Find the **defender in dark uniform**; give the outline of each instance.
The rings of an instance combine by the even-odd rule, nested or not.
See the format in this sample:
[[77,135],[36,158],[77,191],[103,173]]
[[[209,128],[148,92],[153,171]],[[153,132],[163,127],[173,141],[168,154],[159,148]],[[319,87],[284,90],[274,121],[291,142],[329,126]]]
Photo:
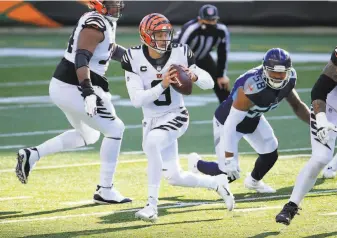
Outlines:
[[[209,73],[212,77],[215,83],[214,90],[221,104],[228,96],[230,92],[229,83],[229,79],[226,74],[227,64],[230,42],[230,36],[227,27],[223,24],[218,22],[219,17],[218,10],[214,5],[205,5],[199,10],[199,14],[198,18],[187,22],[177,34],[174,39],[176,43],[188,44],[195,55],[196,59],[196,65]],[[217,63],[214,61],[210,54],[213,48],[217,48],[217,54],[218,58]]]
[[292,65],[289,54],[285,50],[277,48],[272,48],[265,54],[262,65],[252,69],[239,77],[236,81],[228,99],[221,104],[216,110],[213,122],[215,145],[216,152],[218,159],[218,163],[199,160],[197,153],[193,156],[189,156],[189,166],[191,170],[199,171],[205,174],[214,175],[225,173],[228,175],[229,180],[234,181],[240,177],[240,172],[238,160],[238,144],[243,136],[259,155],[256,161],[255,166],[251,174],[245,180],[245,187],[255,190],[261,193],[272,193],[276,191],[264,183],[262,179],[278,159],[278,142],[270,125],[263,114],[276,108],[283,99],[286,99],[298,117],[309,124],[310,114],[308,107],[303,103],[294,89],[297,78],[296,72]]

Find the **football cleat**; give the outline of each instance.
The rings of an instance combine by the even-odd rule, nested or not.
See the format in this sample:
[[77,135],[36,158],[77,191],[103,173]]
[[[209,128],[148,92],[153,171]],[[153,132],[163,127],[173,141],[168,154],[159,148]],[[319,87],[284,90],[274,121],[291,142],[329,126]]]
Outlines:
[[37,151],[32,149],[26,148],[27,149],[22,149],[17,153],[17,157],[16,174],[21,183],[26,184],[28,183],[28,177],[33,166],[32,167],[31,163],[35,164],[35,163],[39,158],[38,152]]
[[197,165],[198,161],[202,158],[196,153],[191,153],[187,156],[188,162],[188,170],[193,173],[199,173],[199,171],[197,167]]
[[328,179],[332,179],[336,177],[336,170],[335,172],[331,166],[328,167],[326,167],[323,171],[323,178]]
[[283,208],[279,214],[275,217],[277,223],[281,223],[285,225],[290,225],[291,221],[297,213],[299,216],[298,210],[302,210],[296,204],[292,202],[287,202],[289,203],[285,204]]
[[99,204],[112,204],[125,203],[132,202],[132,200],[121,195],[117,190],[112,187],[104,187],[97,185],[97,188],[93,198],[94,203]]
[[135,218],[137,218],[147,222],[151,222],[153,223],[157,221],[158,219],[158,211],[157,206],[149,204],[147,204],[144,208],[135,213]]
[[227,210],[231,211],[234,209],[235,205],[235,201],[234,197],[229,188],[227,175],[223,174],[222,174],[214,177],[218,185],[216,191],[222,198],[225,202],[227,209]]
[[244,186],[248,189],[257,191],[259,193],[274,193],[277,191],[271,187],[263,182],[262,180],[258,181],[258,180],[253,179],[251,175],[248,175],[245,180],[244,182]]

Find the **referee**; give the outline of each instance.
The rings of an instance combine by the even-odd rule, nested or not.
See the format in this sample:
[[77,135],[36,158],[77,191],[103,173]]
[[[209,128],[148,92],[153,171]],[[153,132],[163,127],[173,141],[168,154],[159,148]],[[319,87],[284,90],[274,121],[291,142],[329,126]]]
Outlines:
[[[199,16],[183,25],[182,29],[177,34],[175,37],[175,42],[179,43],[188,44],[195,55],[197,66],[207,71],[212,77],[215,83],[214,91],[217,96],[220,103],[226,99],[230,92],[229,78],[226,76],[228,53],[229,52],[230,38],[227,28],[224,24],[218,22],[219,18],[218,10],[215,6],[207,4],[201,7],[199,11]],[[216,63],[211,56],[210,53],[213,48],[217,48],[217,52],[218,58]]]

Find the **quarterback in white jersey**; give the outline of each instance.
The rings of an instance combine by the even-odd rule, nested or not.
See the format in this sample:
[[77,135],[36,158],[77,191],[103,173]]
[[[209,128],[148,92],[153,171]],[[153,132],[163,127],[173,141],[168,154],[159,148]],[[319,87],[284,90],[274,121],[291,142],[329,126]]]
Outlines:
[[140,24],[140,34],[143,45],[128,49],[122,58],[122,66],[125,71],[126,84],[132,104],[136,107],[142,107],[144,116],[143,123],[143,149],[148,159],[148,204],[136,213],[136,217],[146,221],[156,221],[158,214],[157,206],[159,194],[159,187],[162,173],[169,184],[177,186],[194,187],[201,187],[215,190],[225,200],[228,210],[232,210],[234,206],[234,198],[229,189],[227,177],[223,174],[215,177],[203,175],[197,175],[190,172],[182,171],[179,164],[178,147],[177,139],[186,132],[189,122],[189,114],[184,105],[183,96],[174,90],[170,85],[176,83],[175,78],[176,71],[170,65],[177,64],[183,66],[193,82],[203,90],[214,88],[214,83],[209,73],[197,67],[194,62],[194,55],[187,45],[177,44],[171,44],[172,34],[172,26],[167,18],[160,14],[154,13],[145,16]]
[[116,115],[114,107],[111,102],[111,96],[105,76],[111,58],[120,61],[121,57],[125,52],[124,48],[115,44],[116,22],[121,15],[124,5],[123,1],[90,1],[89,6],[93,11],[84,14],[79,20],[69,40],[68,46],[62,59],[55,71],[50,83],[49,92],[51,100],[62,110],[73,128],[35,147],[22,149],[18,153],[16,171],[17,176],[22,183],[27,183],[29,174],[39,159],[47,155],[58,152],[96,143],[100,136],[101,132],[104,136],[100,152],[101,161],[100,182],[94,195],[94,203],[119,203],[130,202],[131,200],[122,196],[112,185],[113,177],[120,150],[121,142],[125,126],[121,120]]
[[333,160],[333,156],[337,134],[337,46],[332,53],[331,58],[313,87],[311,93],[312,107],[311,105],[310,132],[312,151],[311,157],[299,174],[295,183],[289,202],[285,205],[281,211],[276,217],[276,222],[289,225],[296,214],[298,214],[299,206],[304,197],[313,187],[320,172],[326,167],[323,173],[325,177],[334,177],[337,166],[336,156]]

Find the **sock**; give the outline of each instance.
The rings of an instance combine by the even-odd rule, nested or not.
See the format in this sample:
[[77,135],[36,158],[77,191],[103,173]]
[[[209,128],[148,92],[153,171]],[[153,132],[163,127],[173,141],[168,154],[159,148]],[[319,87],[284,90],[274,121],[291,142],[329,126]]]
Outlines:
[[65,150],[72,149],[84,146],[85,142],[83,138],[80,134],[80,133],[73,129],[74,130],[69,130],[49,140],[38,146],[36,146],[36,148],[39,154],[40,158],[45,156],[51,154]]
[[276,149],[275,151],[267,154],[259,154],[259,156],[256,161],[255,164],[253,171],[251,173],[252,178],[259,181],[259,180],[263,180],[262,179],[274,165],[278,158],[278,154]]
[[100,186],[105,187],[111,187],[111,186],[113,182],[113,177],[115,172],[117,160],[118,157],[120,152],[121,143],[121,139],[114,139],[105,137],[102,142],[100,152],[101,161],[100,174]]
[[337,153],[336,153],[332,160],[330,162],[327,167],[332,167],[333,172],[334,171],[337,171]]
[[148,188],[148,193],[149,197],[148,198],[148,202],[150,205],[157,206],[158,204],[159,198],[158,200],[159,196],[159,188],[161,187],[157,186],[149,185]]
[[315,159],[311,158],[304,167],[299,174],[296,180],[295,185],[293,189],[292,194],[289,200],[297,205],[299,205],[301,201],[302,201],[304,197],[313,187],[321,170],[324,168],[325,164],[314,160]]
[[208,175],[214,176],[219,175],[224,173],[218,168],[218,164],[215,162],[211,162],[200,160],[199,160],[197,164],[197,169],[202,173]]

